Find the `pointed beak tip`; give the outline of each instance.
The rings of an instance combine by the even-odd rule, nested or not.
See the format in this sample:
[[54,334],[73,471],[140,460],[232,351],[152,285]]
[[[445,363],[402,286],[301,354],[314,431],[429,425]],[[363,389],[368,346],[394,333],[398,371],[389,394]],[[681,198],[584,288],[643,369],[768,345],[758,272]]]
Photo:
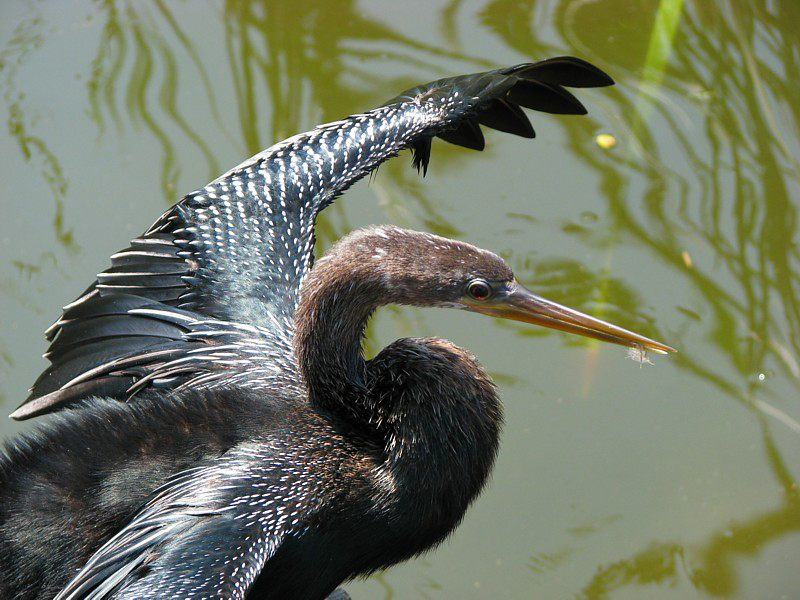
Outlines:
[[668,346],[664,344],[659,344],[659,347],[651,348],[651,350],[657,353],[666,355],[679,352],[678,350],[672,347]]

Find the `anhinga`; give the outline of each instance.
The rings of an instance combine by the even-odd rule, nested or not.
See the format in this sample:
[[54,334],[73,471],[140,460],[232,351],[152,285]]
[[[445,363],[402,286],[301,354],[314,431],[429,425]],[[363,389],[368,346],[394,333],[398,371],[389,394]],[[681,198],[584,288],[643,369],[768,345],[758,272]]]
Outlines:
[[487,72],[444,79],[410,90],[377,109],[297,135],[264,151],[178,202],[127,248],[112,256],[112,263],[48,331],[50,366],[33,385],[31,396],[12,416],[19,419],[54,411],[39,429],[10,441],[0,462],[0,596],[12,598],[141,598],[146,597],[325,598],[343,581],[381,569],[434,547],[454,529],[486,481],[497,450],[502,411],[493,383],[471,355],[442,339],[399,339],[366,361],[360,342],[371,313],[385,304],[450,307],[538,324],[637,348],[669,353],[670,347],[542,299],[521,286],[501,257],[467,244],[391,226],[370,227],[345,236],[312,269],[315,218],[338,194],[404,148],[412,148],[416,168],[427,169],[433,136],[477,150],[484,146],[479,124],[527,137],[535,135],[520,106],[553,113],[582,114],[586,110],[563,86],[588,87],[610,85],[610,77],[582,60],[564,57]]

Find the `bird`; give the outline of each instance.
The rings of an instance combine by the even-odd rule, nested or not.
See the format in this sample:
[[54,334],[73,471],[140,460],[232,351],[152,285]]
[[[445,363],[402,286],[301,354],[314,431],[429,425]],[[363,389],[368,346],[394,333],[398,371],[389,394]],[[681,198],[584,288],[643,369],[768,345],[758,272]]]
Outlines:
[[584,114],[587,110],[565,87],[601,87],[614,83],[602,70],[576,57],[560,57],[440,80],[410,89],[375,109],[323,125],[272,146],[180,200],[126,248],[111,257],[111,263],[47,331],[49,364],[12,418],[23,419],[46,414],[37,429],[6,441],[0,460],[0,596],[19,598],[140,598],[144,597],[333,598],[342,583],[389,567],[436,547],[455,529],[488,480],[499,446],[503,409],[495,386],[475,357],[443,338],[401,338],[367,361],[361,349],[365,328],[375,309],[390,304],[452,308],[540,325],[637,349],[673,353],[667,345],[542,298],[520,284],[502,257],[467,243],[392,225],[369,226],[344,236],[314,262],[316,216],[352,184],[404,149],[411,149],[416,170],[427,173],[433,137],[480,151],[485,144],[480,125],[529,138],[536,134],[522,108],[561,114]]

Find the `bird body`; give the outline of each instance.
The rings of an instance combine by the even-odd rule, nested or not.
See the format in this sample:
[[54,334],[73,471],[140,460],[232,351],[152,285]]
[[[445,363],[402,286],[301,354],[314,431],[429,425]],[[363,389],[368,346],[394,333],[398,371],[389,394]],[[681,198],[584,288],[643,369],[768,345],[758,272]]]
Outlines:
[[42,427],[7,444],[0,466],[0,596],[20,598],[262,597],[325,598],[343,581],[390,566],[437,545],[455,528],[486,482],[497,451],[503,412],[494,386],[472,355],[445,340],[408,338],[395,341],[367,361],[360,346],[368,318],[384,304],[448,307],[534,323],[629,346],[667,352],[672,348],[537,297],[519,284],[502,258],[468,244],[388,225],[350,233],[313,265],[314,225],[317,214],[349,186],[405,147],[413,150],[416,167],[427,169],[432,136],[480,150],[483,142],[478,123],[532,138],[533,130],[519,107],[576,114],[584,109],[561,85],[594,86],[612,83],[606,75],[581,60],[566,57],[434,82],[406,92],[383,107],[298,135],[267,150],[180,201],[121,253],[48,331],[50,366],[33,386],[29,399],[11,416],[22,419],[53,411]]
[[[440,271],[449,271],[460,259],[485,276],[510,273],[500,258],[463,243],[391,227],[363,230],[337,244],[309,275],[299,306],[295,351],[306,378],[305,391],[276,385],[266,403],[262,392],[236,387],[224,391],[182,389],[167,397],[148,391],[128,405],[105,398],[59,413],[33,438],[24,439],[0,462],[0,535],[1,591],[14,589],[16,597],[51,597],[66,583],[53,572],[29,568],[53,560],[80,574],[59,597],[81,597],[90,592],[103,596],[121,586],[114,598],[201,596],[216,593],[220,586],[257,596],[263,588],[270,597],[324,598],[353,573],[368,573],[408,558],[441,541],[454,528],[484,484],[496,455],[502,411],[494,386],[472,356],[447,341],[435,339],[399,339],[367,362],[363,358],[359,342],[368,318],[380,303],[408,303],[419,291],[408,287],[409,282],[441,286]],[[425,279],[411,270],[403,246],[439,243],[442,264]],[[32,545],[27,538],[33,530],[47,542]],[[28,582],[7,581],[21,574],[34,575]],[[341,269],[344,256],[359,268]],[[384,260],[378,248],[391,252],[395,260]],[[340,352],[316,352],[339,343]],[[435,391],[459,389],[457,397]],[[154,558],[152,548],[169,547]],[[99,572],[105,588],[95,589]],[[461,295],[458,281],[450,295]],[[312,376],[321,373],[335,374],[327,379]]]

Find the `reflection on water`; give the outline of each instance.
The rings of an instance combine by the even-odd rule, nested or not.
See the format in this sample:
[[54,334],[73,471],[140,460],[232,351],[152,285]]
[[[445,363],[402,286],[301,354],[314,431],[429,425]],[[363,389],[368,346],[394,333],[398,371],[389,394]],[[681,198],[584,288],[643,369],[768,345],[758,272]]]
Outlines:
[[162,150],[161,188],[166,198],[173,198],[178,194],[176,181],[177,175],[176,146],[190,143],[200,150],[208,166],[209,179],[220,173],[220,167],[209,146],[199,131],[191,126],[183,116],[177,101],[177,92],[180,82],[177,52],[182,51],[186,53],[193,68],[183,75],[200,77],[206,94],[203,99],[209,103],[212,114],[219,119],[213,88],[192,41],[163,2],[143,3],[118,3],[113,0],[103,0],[95,17],[104,21],[95,57],[91,64],[91,77],[87,84],[90,113],[101,134],[105,129],[106,112],[118,129],[123,129],[129,120],[133,126],[142,124],[150,134],[156,138]]
[[580,597],[590,600],[600,600],[612,597],[614,591],[628,586],[660,584],[675,587],[684,576],[698,589],[716,597],[730,597],[740,592],[737,571],[737,558],[757,556],[770,543],[800,529],[800,498],[797,482],[792,479],[769,436],[765,434],[765,445],[770,455],[771,465],[784,488],[784,501],[774,510],[750,516],[745,520],[734,522],[714,534],[703,544],[686,547],[677,543],[657,543],[626,559],[602,566],[582,591]]
[[[650,403],[691,397],[698,412],[686,418],[686,436],[672,443],[704,450],[675,452],[673,468],[662,480],[646,465],[625,479],[671,492],[672,485],[725,498],[715,520],[703,519],[687,505],[670,517],[653,514],[641,534],[620,535],[617,529],[647,513],[647,506],[597,509],[616,516],[581,536],[567,532],[582,520],[568,510],[546,516],[560,531],[532,534],[508,551],[522,559],[518,570],[480,571],[495,587],[466,586],[477,597],[520,597],[520,590],[547,597],[613,598],[618,589],[641,588],[664,597],[745,595],[766,580],[774,591],[796,590],[797,577],[766,558],[774,547],[800,552],[797,470],[800,322],[798,245],[800,80],[797,76],[800,2],[676,2],[674,35],[665,37],[653,59],[653,26],[667,2],[502,0],[408,5],[346,1],[251,2],[231,0],[201,10],[167,2],[73,1],[74,17],[48,15],[47,4],[34,4],[3,20],[0,77],[8,137],[2,148],[24,167],[3,177],[35,180],[9,189],[36,189],[55,203],[28,230],[2,231],[5,256],[0,300],[24,318],[26,296],[36,295],[30,314],[53,316],[89,279],[70,283],[67,295],[54,275],[91,250],[88,236],[75,237],[82,198],[70,194],[77,180],[91,175],[75,171],[71,145],[47,128],[46,94],[35,85],[40,53],[59,43],[64,69],[81,74],[82,98],[73,113],[88,115],[87,138],[113,147],[122,139],[153,145],[160,171],[156,193],[162,206],[268,144],[323,122],[374,106],[410,85],[447,74],[558,54],[584,55],[612,74],[620,85],[589,98],[590,118],[534,121],[552,129],[535,150],[569,159],[558,190],[548,188],[547,174],[513,162],[512,140],[491,138],[485,157],[437,144],[428,181],[419,179],[404,156],[383,166],[368,188],[386,220],[477,241],[504,253],[523,282],[551,298],[677,346],[681,353],[643,372],[646,379],[673,367],[669,390],[652,389]],[[405,566],[353,587],[355,597],[450,597],[463,594],[476,556],[466,553],[467,572],[448,575],[446,558]],[[19,336],[39,335],[6,327],[0,345],[3,379],[2,400],[9,411],[36,372],[19,373]],[[397,308],[378,324],[398,335],[440,334],[427,316]],[[318,228],[322,248],[352,228],[360,215],[342,202],[330,210]],[[731,465],[730,488],[669,479],[691,468],[712,470]],[[509,356],[497,378],[504,387],[518,388],[531,380],[527,363]],[[689,428],[715,410],[721,422],[742,422],[726,431]],[[55,32],[79,29],[86,50],[76,54]],[[599,127],[615,136],[618,147],[602,152],[592,141]],[[546,335],[514,325],[493,326],[498,337]],[[596,178],[586,197],[569,189],[571,175]],[[504,483],[502,464],[495,484],[507,503],[525,491]],[[502,509],[489,507],[482,534],[502,528]],[[703,441],[706,435],[730,451],[719,463]],[[598,498],[619,486],[610,474],[592,488]],[[507,206],[475,195],[483,179]],[[531,179],[541,184],[534,207],[516,201],[529,193]],[[575,465],[553,456],[545,461],[557,471],[574,471]],[[543,478],[527,461],[518,463],[512,472]],[[464,524],[484,522],[480,502]],[[541,392],[548,398],[568,393],[556,385]],[[35,249],[22,250],[24,237],[37,237]],[[503,548],[508,542],[478,539],[489,548]],[[17,211],[19,193],[2,200]],[[530,529],[547,530],[538,514]],[[666,456],[674,450],[667,444],[653,454]],[[480,351],[482,340],[464,344]],[[601,387],[598,372],[589,387]],[[566,337],[561,344],[586,344]]]
[[[36,18],[14,23],[14,28],[0,52],[0,64],[2,65],[3,99],[7,112],[7,132],[15,140],[18,150],[27,162],[34,164],[42,180],[46,182],[55,203],[55,213],[53,219],[53,228],[56,239],[64,248],[75,249],[75,243],[72,233],[64,224],[64,197],[67,190],[67,182],[57,156],[49,148],[46,139],[31,132],[31,123],[25,112],[24,95],[17,90],[16,79],[19,71],[42,42],[44,24],[42,19]],[[22,270],[35,271],[36,265],[16,259],[13,264]]]
[[[681,563],[695,585],[717,597],[738,593],[735,557],[759,553],[769,542],[798,530],[800,519],[796,483],[770,429],[779,425],[764,418],[758,408],[766,390],[752,376],[770,369],[781,369],[791,389],[798,390],[798,272],[798,248],[788,241],[796,237],[798,163],[790,149],[785,128],[796,133],[800,114],[797,103],[786,101],[800,94],[797,77],[790,76],[797,60],[797,29],[779,26],[782,20],[800,17],[797,4],[730,6],[722,10],[703,3],[692,3],[683,16],[668,73],[662,84],[672,95],[656,89],[652,119],[665,121],[670,140],[657,139],[645,124],[636,129],[643,157],[634,165],[645,172],[648,183],[641,199],[629,193],[629,182],[621,175],[631,164],[602,165],[612,210],[620,228],[674,265],[703,298],[709,342],[727,361],[712,366],[705,356],[709,349],[681,346],[681,369],[718,387],[728,397],[749,407],[762,430],[764,449],[777,484],[784,490],[784,499],[774,510],[745,515],[709,538],[702,546],[687,550],[673,543],[659,544],[625,560],[603,567],[584,590],[586,598],[606,598],[612,590],[625,585],[672,581]],[[687,267],[678,252],[686,242],[712,248],[713,262]],[[783,405],[790,399],[774,396],[769,399]],[[620,99],[624,110],[631,110],[630,99]],[[684,160],[689,162],[689,171],[674,165]],[[776,110],[785,124],[780,130]],[[796,414],[797,406],[790,403],[787,408]],[[661,102],[667,96],[681,101]],[[699,143],[697,128],[705,134]]]

